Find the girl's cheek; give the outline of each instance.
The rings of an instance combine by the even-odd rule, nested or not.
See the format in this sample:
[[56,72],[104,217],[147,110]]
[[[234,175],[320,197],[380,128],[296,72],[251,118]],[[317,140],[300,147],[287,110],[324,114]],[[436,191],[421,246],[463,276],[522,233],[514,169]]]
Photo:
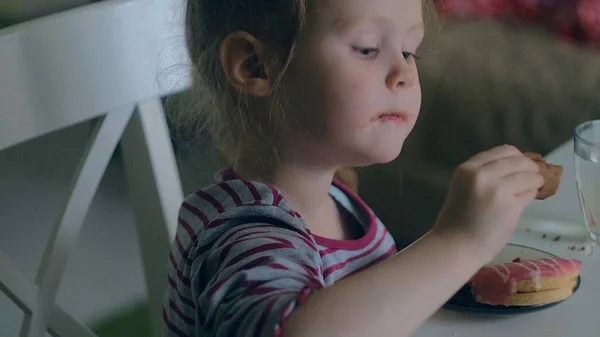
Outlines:
[[352,93],[356,93],[360,92],[361,87],[360,83],[356,82],[354,82],[349,85],[349,89]]

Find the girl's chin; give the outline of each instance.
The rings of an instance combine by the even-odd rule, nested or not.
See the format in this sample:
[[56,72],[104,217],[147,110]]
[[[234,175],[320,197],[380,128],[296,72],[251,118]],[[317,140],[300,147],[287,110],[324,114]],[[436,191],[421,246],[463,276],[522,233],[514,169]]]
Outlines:
[[395,151],[387,151],[384,153],[380,153],[376,156],[374,156],[371,164],[386,164],[391,162],[395,160],[400,155],[401,149],[401,147],[399,150]]
[[384,164],[389,163],[395,160],[400,155],[403,145],[404,144],[399,144],[395,146],[387,146],[380,148],[363,149],[360,154],[356,154],[352,160],[349,161],[353,164],[347,164],[344,166],[357,167],[362,167],[377,164]]

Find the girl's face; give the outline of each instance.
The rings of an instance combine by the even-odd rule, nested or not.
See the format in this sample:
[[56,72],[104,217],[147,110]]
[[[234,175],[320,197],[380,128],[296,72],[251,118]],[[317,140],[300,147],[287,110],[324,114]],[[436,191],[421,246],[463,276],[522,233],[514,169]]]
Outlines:
[[414,55],[423,38],[424,32],[421,0],[329,0],[313,2],[314,6],[310,11],[305,34],[299,44],[283,82],[285,103],[284,107],[287,118],[296,122],[295,131],[284,136],[284,151],[293,153],[296,160],[301,156],[303,160],[313,160],[311,164],[337,166],[359,166],[389,162],[398,156],[405,140],[416,122],[421,102],[421,91]]

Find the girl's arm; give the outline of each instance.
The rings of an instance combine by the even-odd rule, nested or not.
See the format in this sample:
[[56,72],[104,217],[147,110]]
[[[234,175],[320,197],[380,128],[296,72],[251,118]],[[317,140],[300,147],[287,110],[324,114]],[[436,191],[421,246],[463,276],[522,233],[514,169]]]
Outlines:
[[433,231],[403,252],[392,258],[328,288],[317,291],[288,318],[286,337],[367,336],[372,334],[383,337],[392,336],[409,336],[465,283],[481,266],[489,261],[505,245],[518,223],[522,211],[535,197],[544,180],[539,174],[538,166],[513,146],[500,146],[474,156],[456,170],[447,200],[443,207]]
[[409,336],[449,299],[454,293],[460,289],[484,262],[471,247],[460,240],[451,236],[443,236],[433,231],[399,254],[360,273],[339,282],[330,287],[319,290],[313,293],[304,304],[296,309],[287,320],[284,330],[285,337],[299,337],[342,336],[346,337],[375,335],[382,337],[392,336],[396,337]]

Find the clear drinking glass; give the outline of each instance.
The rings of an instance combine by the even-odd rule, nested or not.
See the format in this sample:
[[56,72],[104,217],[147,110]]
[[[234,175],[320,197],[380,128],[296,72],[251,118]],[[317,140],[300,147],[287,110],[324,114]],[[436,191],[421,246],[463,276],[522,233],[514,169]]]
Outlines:
[[592,240],[599,244],[598,238],[600,238],[600,206],[600,120],[593,120],[582,123],[575,128],[574,137],[574,154],[576,180],[580,203],[588,231]]

